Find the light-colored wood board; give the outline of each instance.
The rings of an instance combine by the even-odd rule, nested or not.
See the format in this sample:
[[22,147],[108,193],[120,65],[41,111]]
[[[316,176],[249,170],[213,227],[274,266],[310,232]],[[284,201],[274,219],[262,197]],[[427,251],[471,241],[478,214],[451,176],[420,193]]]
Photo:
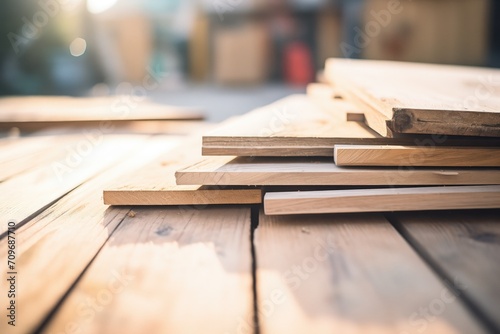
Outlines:
[[[130,212],[130,208],[108,208],[102,204],[102,189],[114,180],[151,161],[177,144],[177,138],[151,138],[140,145],[129,145],[128,155],[123,157],[122,162],[92,178],[50,206],[41,214],[26,223],[16,231],[17,252],[16,257],[16,267],[19,290],[16,299],[19,315],[29,314],[29,317],[23,316],[19,317],[16,329],[19,333],[30,333],[36,329],[71,287],[103,245],[116,227]],[[4,238],[0,242],[0,247],[7,248],[8,239]],[[0,256],[1,260],[6,263],[7,252],[2,252]],[[0,303],[2,308],[6,307],[7,298],[1,298]],[[0,329],[3,334],[5,328],[6,322],[0,322]],[[2,280],[1,287],[3,292],[6,282]],[[143,149],[146,144],[149,149]]]
[[[365,116],[370,114],[382,121],[387,121],[387,127],[396,133],[439,134],[473,136],[500,136],[500,99],[497,94],[500,71],[492,69],[439,65],[358,60],[329,59],[326,63],[325,74],[330,82],[350,92],[357,100],[367,105]],[[383,136],[388,136],[387,128],[373,128]]]
[[[93,146],[89,140],[83,141],[75,147],[61,149],[61,159],[54,162],[50,162],[16,176],[0,184],[0,219],[4,221],[14,220],[18,225],[23,223],[32,216],[37,214],[58,199],[93,176],[114,164],[119,159],[125,156],[135,147],[144,143],[148,136],[112,136],[104,138]],[[0,229],[0,236],[5,233],[8,225],[2,225]]]
[[[430,63],[482,65],[486,63],[490,22],[489,13],[491,1],[487,0],[462,0],[458,2],[426,0],[402,3],[404,9],[396,15],[391,16],[390,23],[385,26],[375,35],[370,36],[370,41],[362,51],[363,59],[387,59]],[[382,13],[388,9],[388,2],[384,0],[367,0],[365,4],[364,17],[365,22],[372,21],[375,13]],[[461,24],[466,21],[467,25]]]
[[[386,117],[392,117],[394,112],[392,104],[397,103],[399,109],[411,105],[416,109],[429,110],[449,109],[450,111],[459,110],[467,111],[463,100],[475,90],[467,91],[470,87],[475,88],[484,84],[484,88],[496,90],[495,86],[489,87],[495,83],[500,72],[498,70],[473,67],[468,67],[383,61],[361,60],[329,59],[326,64],[326,72],[329,77],[329,82],[337,86],[336,82],[347,83],[346,89],[350,90],[353,85],[359,85],[363,89],[369,90],[366,94],[373,93],[373,98],[364,101],[375,106],[386,106],[381,111]],[[493,96],[480,100],[478,105],[487,112],[499,113],[496,104],[499,98]],[[383,101],[383,95],[388,92],[390,87],[396,89],[390,95],[398,97],[391,100],[387,95]],[[429,91],[430,95],[423,97],[418,95],[423,91]],[[378,90],[371,86],[377,79],[379,84]],[[458,97],[462,99],[458,102],[453,99]],[[364,73],[359,78],[354,75]],[[442,87],[443,81],[449,85]],[[428,74],[434,74],[429,78]],[[409,86],[412,90],[408,91]],[[469,94],[461,95],[468,92]]]
[[8,132],[2,131],[0,131],[0,146],[1,148],[5,148],[20,139],[19,134],[20,133],[17,133],[13,135]]
[[327,98],[331,100],[331,99],[335,99],[336,95],[336,92],[331,85],[327,83],[315,82],[313,83],[309,83],[306,87],[306,95],[311,98],[322,98],[326,99]]
[[404,211],[432,210],[477,209],[500,208],[500,186],[467,186],[400,188],[374,189],[338,190],[288,192],[266,192],[264,199],[265,214],[272,215],[311,214],[334,213],[363,212]]
[[[225,188],[205,186],[194,186],[169,184],[163,186],[158,190],[139,190],[121,189],[117,190],[105,189],[103,197],[105,205],[124,205],[147,206],[151,205],[158,206],[187,205],[202,205],[247,204],[258,204],[262,203],[262,193],[261,189],[234,188]],[[151,166],[145,166],[143,171],[147,171]],[[173,178],[175,170],[169,173]],[[164,183],[161,180],[158,184]]]
[[427,147],[405,146],[381,145],[335,145],[334,150],[334,161],[337,166],[403,166],[426,167],[500,167],[500,148],[466,147]]
[[5,127],[16,126],[16,123],[47,122],[77,122],[111,120],[120,121],[129,120],[184,120],[203,119],[203,115],[199,110],[155,104],[147,101],[142,97],[125,95],[100,98],[78,98],[61,96],[57,97],[8,97],[0,99],[0,126]]
[[27,155],[38,152],[43,149],[49,147],[58,141],[56,137],[52,136],[48,136],[46,137],[38,138],[26,137],[22,137],[6,139],[6,145],[1,148],[0,155],[0,163],[11,161],[15,159],[21,158]]
[[[316,83],[312,83],[307,86],[307,96],[311,98],[316,104],[327,112],[331,112],[338,109],[338,103],[341,101],[350,107],[345,108],[345,118],[347,122],[351,121],[360,122],[366,124],[372,132],[375,137],[379,137],[380,135],[372,129],[381,126],[385,128],[386,127],[385,122],[376,117],[374,117],[369,113],[365,113],[366,106],[358,101],[357,99],[351,97],[348,91],[343,90],[341,86],[332,87],[332,85],[326,83],[322,84]],[[399,137],[404,137],[404,135],[399,135]]]
[[322,137],[357,138],[360,137],[373,138],[374,136],[371,131],[355,123],[346,123],[345,114],[351,107],[347,102],[337,101],[337,109],[327,112],[315,105],[313,101],[305,95],[296,94],[286,97],[271,104],[254,110],[241,117],[232,118],[205,136],[204,142],[212,142],[214,138],[246,137],[256,138],[263,137],[281,137],[298,138],[307,137],[311,138]]
[[499,221],[500,213],[497,209],[484,211],[427,213],[421,212],[395,214],[395,218],[399,221],[402,228],[410,237],[418,243],[418,247],[424,250],[445,273],[449,277],[461,282],[461,289],[469,298],[490,320],[496,327],[500,329],[500,310],[497,306],[500,299],[500,286],[497,281],[500,274],[499,256],[500,252],[500,226]]
[[[12,146],[12,154],[7,158],[0,159],[0,183],[17,175],[23,174],[32,169],[35,169],[40,166],[63,161],[71,154],[72,150],[78,154],[77,150],[79,145],[84,149],[88,149],[89,138],[96,139],[95,143],[99,143],[99,137],[89,136],[82,134],[70,134],[72,135],[62,134],[64,135],[52,136],[30,137],[20,138],[17,145]],[[19,150],[15,149],[19,146]]]
[[421,333],[425,331],[431,333],[485,333],[475,320],[465,309],[460,301],[439,279],[386,220],[378,215],[266,216],[261,213],[258,227],[255,232],[257,270],[256,275],[260,333]]
[[197,163],[176,172],[176,180],[178,185],[215,185],[222,186],[237,185],[270,186],[274,185],[281,186],[285,185],[294,186],[369,186],[438,185],[477,185],[500,184],[500,169],[488,168],[469,168],[465,169],[453,168],[442,169],[422,168],[401,168],[397,169],[388,167],[338,167],[331,160],[303,158],[261,158],[205,157]]
[[45,133],[45,130],[52,130],[52,133],[60,132],[61,133],[91,132],[100,131],[104,134],[159,134],[182,135],[197,131],[204,126],[204,122],[196,120],[145,120],[141,121],[125,120],[120,121],[114,120],[107,123],[100,121],[56,122],[27,122],[14,124],[10,124],[19,129],[22,134],[31,136],[34,135],[39,136]]
[[[335,105],[339,100],[343,100],[351,106],[346,113],[346,121],[362,122],[372,130],[376,136],[381,136],[391,138],[396,138],[400,141],[406,138],[415,141],[416,137],[411,134],[397,133],[387,126],[387,119],[381,116],[378,112],[374,111],[373,107],[361,100],[348,89],[341,85],[335,85],[335,87],[331,84],[309,84],[307,90],[307,95],[317,104],[326,111],[331,111],[336,109]],[[366,111],[371,109],[371,113]]]
[[[44,332],[49,333],[60,333],[70,324],[86,333],[253,333],[253,311],[252,266],[250,247],[250,208],[211,208],[202,210],[190,209],[184,210],[171,208],[161,209],[135,209],[135,216],[126,218],[114,233],[64,302]],[[79,311],[88,299],[96,300],[100,307],[88,317],[83,317]],[[107,295],[106,303],[99,303],[105,291]],[[120,287],[114,292],[109,290],[110,284]]]
[[419,145],[430,142],[434,145],[459,146],[500,146],[500,139],[482,138],[471,137],[467,138],[449,138],[445,140],[429,138],[425,136],[405,136],[401,138],[384,138],[375,133],[363,123],[346,121],[346,115],[361,109],[354,108],[347,101],[333,100],[330,104],[335,106],[327,110],[305,95],[293,95],[266,106],[255,110],[241,116],[230,119],[214,130],[203,137],[202,155],[237,156],[318,156],[331,157],[333,148],[335,144],[388,145]]
[[0,182],[3,182],[8,179],[38,166],[38,162],[42,161],[49,161],[55,156],[57,156],[57,151],[55,154],[46,146],[45,151],[39,149],[37,152],[30,153],[20,157],[11,160],[5,161],[0,161]]
[[121,178],[114,184],[104,189],[103,195],[104,203],[108,205],[199,205],[222,204],[262,204],[262,193],[261,189],[221,187],[207,187],[196,185],[176,185],[175,172],[179,169],[195,162],[201,158],[200,150],[201,136],[195,135],[183,141],[183,145],[161,156],[149,164]]

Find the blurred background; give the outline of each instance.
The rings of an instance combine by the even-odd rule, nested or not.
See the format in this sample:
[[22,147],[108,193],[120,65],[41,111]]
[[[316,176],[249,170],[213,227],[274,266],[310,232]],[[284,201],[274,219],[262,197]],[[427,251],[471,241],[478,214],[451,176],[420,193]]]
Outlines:
[[481,0],[177,0],[3,0],[4,5],[0,14],[0,95],[51,95],[102,96],[124,93],[146,94],[154,101],[177,105],[197,105],[209,110],[210,120],[221,120],[230,114],[241,113],[295,92],[303,92],[307,83],[315,80],[327,57],[364,58],[499,67],[500,63],[499,1]]

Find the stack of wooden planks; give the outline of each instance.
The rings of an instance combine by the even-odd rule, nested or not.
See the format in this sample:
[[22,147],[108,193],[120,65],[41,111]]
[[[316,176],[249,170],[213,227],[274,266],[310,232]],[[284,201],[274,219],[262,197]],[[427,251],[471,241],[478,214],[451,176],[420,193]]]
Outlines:
[[[390,188],[392,197],[411,196],[411,188],[389,187],[384,180],[391,173],[361,172],[358,182],[352,173],[338,174],[338,170],[371,168],[337,166],[332,162],[333,145],[325,144],[323,157],[293,156],[291,152],[305,148],[292,143],[292,130],[299,123],[276,121],[272,125],[264,124],[263,136],[273,130],[289,137],[275,151],[288,152],[288,157],[272,156],[272,149],[263,150],[269,157],[201,156],[202,133],[220,131],[202,122],[194,125],[198,134],[190,138],[178,135],[192,126],[166,127],[163,134],[134,133],[135,125],[99,135],[96,128],[90,129],[56,127],[24,136],[0,137],[0,230],[0,258],[8,274],[0,283],[0,291],[12,291],[0,300],[0,307],[6,311],[0,325],[0,333],[274,333],[278,332],[295,333],[498,333],[500,326],[500,287],[498,283],[500,244],[499,210],[303,215],[268,215],[256,205],[206,206],[215,203],[261,203],[263,193],[267,197],[293,191],[298,194],[314,191],[336,192],[339,201],[332,205],[353,205],[357,189],[367,199],[358,211],[380,209],[381,201],[371,200],[380,192]],[[419,166],[411,178],[439,182],[448,179],[460,184],[495,177],[494,167],[476,168],[471,173]],[[176,185],[175,171],[218,165],[218,177],[201,180],[215,185]],[[484,192],[483,185],[466,185],[440,188],[444,194],[449,188],[459,203],[485,194],[494,201],[495,191]],[[427,185],[428,191],[418,201],[422,207],[442,199]],[[136,200],[137,205],[108,207],[102,204],[102,189],[117,190],[105,194],[105,201],[125,203]],[[259,173],[274,164],[281,166],[271,176]],[[311,185],[314,173],[331,185]],[[136,207],[145,204],[170,204],[176,207]],[[244,137],[247,123],[237,130]],[[397,203],[389,198],[388,202],[398,211]],[[313,108],[304,113],[322,112]],[[377,169],[394,171],[392,166]],[[362,185],[371,178],[371,186]],[[475,170],[489,171],[478,175]]]
[[[480,68],[358,60],[329,59],[326,63],[324,82],[311,84],[306,95],[294,95],[227,121],[203,135],[189,141],[104,191],[104,202],[111,205],[163,205],[264,204],[264,214],[274,215],[431,210],[500,208],[500,99],[497,94],[500,87],[500,71]],[[199,156],[200,138],[202,151]]]

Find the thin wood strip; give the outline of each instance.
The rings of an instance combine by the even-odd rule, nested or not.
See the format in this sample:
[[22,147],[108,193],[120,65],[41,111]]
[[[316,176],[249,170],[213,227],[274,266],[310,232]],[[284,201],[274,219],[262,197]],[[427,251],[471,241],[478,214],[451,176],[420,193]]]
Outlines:
[[286,192],[267,192],[264,198],[265,214],[272,215],[311,214],[332,213],[363,212],[406,211],[431,210],[477,209],[500,208],[500,186],[459,186],[457,187],[435,187],[372,189],[346,190]]
[[467,169],[450,168],[446,169],[412,168],[399,169],[378,167],[339,167],[332,162],[324,159],[260,158],[206,157],[197,163],[176,172],[177,185],[217,185],[221,186],[242,185],[268,186],[272,185],[307,186],[355,186],[438,185],[487,185],[500,184],[500,170],[491,168]]
[[399,166],[432,167],[500,167],[500,148],[490,148],[476,147],[472,148],[464,147],[421,147],[377,145],[335,145],[334,150],[334,160],[336,165],[341,166]]
[[483,333],[484,331],[476,321],[464,308],[459,298],[448,289],[385,219],[377,215],[267,216],[261,213],[255,237],[257,268],[257,286],[260,333],[419,333],[425,330],[431,333]]
[[201,205],[244,204],[258,204],[262,203],[262,191],[259,189],[231,188],[221,189],[220,187],[200,186],[182,186],[172,185],[160,190],[104,190],[104,205],[124,205],[147,206],[151,205],[158,206],[187,205]]
[[[84,333],[108,332],[123,333],[221,333],[254,332],[253,318],[252,267],[250,248],[250,210],[246,208],[214,208],[202,210],[189,209],[185,210],[168,208],[164,209],[137,209],[134,217],[127,217],[114,233],[46,328],[47,332],[56,333],[64,331],[68,324],[73,324]],[[88,299],[95,300],[100,307],[91,317],[82,317],[79,311],[80,305],[85,304]],[[110,290],[111,283],[120,288],[115,291]],[[105,291],[110,302],[101,303],[104,299]]]
[[490,320],[496,327],[500,329],[500,310],[497,306],[500,299],[500,287],[498,283],[498,278],[500,274],[500,267],[498,259],[500,252],[500,226],[499,222],[500,210],[489,210],[481,212],[474,211],[466,212],[453,212],[425,213],[421,212],[407,213],[399,213],[395,215],[405,233],[418,243],[417,247],[425,252],[450,278],[461,282],[461,291],[469,297],[472,301]]

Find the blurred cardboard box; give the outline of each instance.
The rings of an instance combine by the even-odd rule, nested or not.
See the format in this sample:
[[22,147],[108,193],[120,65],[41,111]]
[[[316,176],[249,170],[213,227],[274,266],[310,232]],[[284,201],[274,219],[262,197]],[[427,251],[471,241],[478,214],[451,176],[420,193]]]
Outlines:
[[150,63],[153,50],[153,34],[151,24],[149,18],[144,14],[138,12],[112,15],[100,15],[95,17],[96,25],[97,38],[99,45],[99,55],[104,68],[107,72],[107,77],[116,82],[126,81],[133,83],[141,83],[148,74],[147,70]]
[[269,56],[270,47],[268,30],[265,25],[254,22],[250,22],[235,26],[217,28],[215,32],[213,48],[214,70],[214,75],[215,81],[221,84],[256,84],[264,82],[267,78],[270,57]]
[[209,35],[210,23],[208,17],[198,12],[189,39],[189,64],[190,78],[194,81],[204,81],[209,77],[210,59],[209,51],[210,47],[209,42]]
[[[415,0],[411,1],[395,0],[367,0],[364,15],[364,25],[361,30],[359,40],[362,44],[366,41],[365,45],[354,45],[361,46],[363,56],[370,59],[383,59],[409,61],[474,65],[481,65],[486,63],[488,52],[489,10],[490,0]],[[398,3],[400,7],[391,7]]]

